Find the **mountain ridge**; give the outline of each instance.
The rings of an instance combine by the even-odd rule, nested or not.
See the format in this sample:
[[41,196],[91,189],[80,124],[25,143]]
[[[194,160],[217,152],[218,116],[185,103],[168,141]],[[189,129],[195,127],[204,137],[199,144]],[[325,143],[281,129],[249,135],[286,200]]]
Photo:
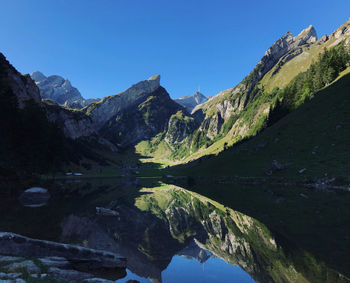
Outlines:
[[174,99],[174,101],[183,106],[191,113],[194,108],[199,105],[209,100],[208,99],[204,94],[203,95],[200,91],[196,91],[194,94],[181,97],[177,98]]
[[69,108],[80,109],[86,106],[91,103],[100,100],[96,98],[86,99],[85,100],[77,88],[73,87],[70,81],[58,75],[52,75],[47,77],[39,71],[35,71],[29,76],[34,80],[40,91],[41,97],[53,100],[60,105]]

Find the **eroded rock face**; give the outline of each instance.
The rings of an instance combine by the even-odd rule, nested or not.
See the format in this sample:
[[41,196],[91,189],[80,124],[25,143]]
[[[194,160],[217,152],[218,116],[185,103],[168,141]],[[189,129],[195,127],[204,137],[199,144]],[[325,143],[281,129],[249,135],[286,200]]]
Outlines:
[[89,249],[77,246],[41,240],[33,239],[12,233],[0,232],[0,254],[5,254],[13,256],[30,257],[41,257],[54,256],[63,257],[71,261],[84,262],[93,262],[96,268],[102,267],[109,268],[115,268],[113,267],[126,268],[126,259],[116,254],[104,251]]
[[74,111],[61,107],[57,105],[52,105],[44,103],[46,110],[47,116],[50,121],[57,124],[59,128],[63,130],[65,136],[72,139],[76,139],[82,137],[86,137],[91,135],[96,134],[95,129],[91,120],[85,113],[78,111]]
[[168,129],[165,136],[165,140],[168,144],[168,145],[172,147],[174,143],[180,143],[190,135],[196,129],[197,125],[195,119],[189,116],[188,116],[180,110],[175,114],[170,117],[168,124]]
[[31,74],[32,79],[35,81],[40,90],[41,98],[48,98],[53,100],[57,102],[58,104],[62,105],[68,100],[74,101],[75,100],[83,100],[83,98],[78,90],[71,85],[70,81],[63,78],[57,75],[53,75],[48,77],[45,76],[40,72],[37,71]]
[[80,109],[88,105],[93,102],[100,101],[96,98],[90,99],[84,99],[78,89],[72,86],[70,81],[61,77],[62,76],[55,75],[47,77],[39,71],[36,71],[31,74],[31,78],[35,81],[36,85],[39,87],[41,96],[43,98],[51,99],[60,105],[64,106],[68,108]]
[[[174,102],[163,87],[156,88],[153,92],[149,93],[147,92],[149,91],[155,88],[155,84],[153,87],[148,87],[146,92],[143,94],[144,90],[138,90],[135,92],[139,93],[141,98],[134,100],[129,100],[128,96],[132,97],[133,96],[132,92],[125,95],[125,98],[112,98],[113,103],[108,100],[107,104],[111,103],[111,107],[110,111],[115,110],[118,114],[113,116],[100,128],[99,133],[104,137],[122,146],[126,146],[135,144],[142,140],[149,140],[158,134],[163,133],[167,130],[169,118],[179,111],[186,111],[183,107]],[[122,99],[127,102],[122,106],[118,104]],[[90,116],[93,120],[97,116]],[[107,105],[101,107],[108,107],[110,106]],[[100,118],[105,119],[105,117]]]
[[315,28],[311,25],[302,31],[298,36],[294,37],[292,35],[289,31],[279,39],[267,50],[262,58],[258,64],[256,68],[259,68],[258,73],[257,81],[259,81],[279,60],[281,58],[288,53],[295,50],[298,47],[305,44],[313,43],[317,41],[317,34]]
[[[268,72],[277,64],[284,64],[295,57],[303,53],[303,50],[301,46],[311,44],[317,41],[317,35],[314,28],[311,24],[298,35],[294,37],[289,31],[280,38],[269,48],[253,70],[243,81],[233,88],[222,91],[208,101],[198,106],[197,105],[191,114],[196,115],[197,112],[201,111],[206,115],[199,128],[209,140],[214,140],[215,138],[220,132],[225,122],[233,115],[238,115],[243,111],[253,98],[254,94],[253,90],[256,85],[264,76]],[[236,129],[236,132],[242,133],[247,132],[247,129]],[[242,125],[245,127],[250,125]]]
[[23,75],[18,72],[6,59],[4,55],[0,52],[0,95],[3,91],[5,96],[7,91],[10,91],[16,95],[19,108],[25,108],[25,102],[29,100],[34,100],[36,103],[41,104],[41,99],[40,95],[39,90],[32,79],[31,79],[29,75]]
[[97,103],[93,103],[86,108],[85,107],[85,112],[90,116],[96,129],[98,130],[102,128],[105,124],[110,119],[128,108],[138,104],[139,103],[160,87],[160,76],[156,75],[148,79],[149,80],[142,81],[130,87],[130,88],[119,94],[103,98],[102,100]]

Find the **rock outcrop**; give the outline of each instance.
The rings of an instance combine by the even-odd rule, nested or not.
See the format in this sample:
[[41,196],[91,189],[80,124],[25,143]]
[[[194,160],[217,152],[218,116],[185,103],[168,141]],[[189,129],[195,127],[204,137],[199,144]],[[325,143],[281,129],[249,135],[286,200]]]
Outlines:
[[41,97],[51,99],[60,105],[64,105],[65,107],[72,108],[80,109],[90,104],[90,103],[98,101],[100,99],[84,99],[78,89],[72,86],[69,80],[65,79],[58,75],[54,75],[47,77],[39,71],[36,71],[31,74],[31,78],[33,79],[40,90]]
[[[295,57],[303,53],[302,47],[308,45],[315,43],[317,40],[317,35],[313,26],[309,26],[298,35],[294,37],[289,31],[280,38],[266,51],[264,55],[249,75],[243,79],[243,81],[233,88],[225,90],[221,92],[209,100],[195,107],[192,112],[192,116],[202,116],[201,124],[199,128],[200,137],[208,139],[208,144],[215,139],[220,134],[225,123],[231,119],[230,124],[226,128],[227,131],[235,127],[237,133],[244,136],[252,125],[245,125],[238,117],[246,107],[253,99],[255,95],[254,90],[258,83],[272,68],[278,64],[284,64]],[[267,115],[262,108],[257,108],[255,112]],[[198,148],[202,145],[195,145],[191,148]],[[233,125],[235,120],[241,124]],[[255,117],[252,121],[259,121]],[[282,63],[282,58],[284,58]]]
[[180,143],[194,132],[198,125],[193,117],[191,117],[182,111],[181,110],[176,113],[172,115],[169,119],[167,130],[165,137],[165,140],[171,148],[175,143]]
[[28,238],[17,234],[4,232],[0,232],[0,254],[2,254],[19,257],[61,257],[65,258],[71,262],[82,263],[89,263],[91,268],[126,268],[126,259],[117,254],[105,251],[90,249],[72,245]]
[[29,75],[23,75],[18,72],[6,59],[4,55],[0,52],[0,95],[6,95],[6,92],[10,91],[16,96],[19,108],[25,108],[25,102],[33,99],[36,103],[41,104],[41,99],[39,90]]
[[294,37],[292,36],[291,32],[288,32],[275,42],[266,52],[253,71],[253,73],[256,68],[258,71],[257,73],[258,75],[256,79],[258,82],[284,55],[295,50],[300,46],[306,44],[311,44],[317,41],[317,34],[315,28],[311,25],[302,31],[298,36]]
[[93,135],[97,133],[90,118],[82,112],[64,108],[60,106],[47,103],[45,100],[43,104],[45,107],[48,119],[52,122],[57,124],[59,128],[63,130],[65,136],[72,139],[76,139],[82,137],[87,137]]
[[[106,106],[100,106],[103,108],[112,107],[118,113],[109,119],[99,131],[102,136],[124,147],[129,145],[133,145],[142,140],[149,140],[158,134],[166,132],[168,128],[170,117],[179,111],[186,111],[183,107],[174,102],[164,88],[159,86],[157,88],[150,86],[144,94],[141,89],[136,89],[136,93],[133,94],[135,90],[125,95],[124,102],[124,106],[116,103],[123,101],[116,98],[113,98],[115,104],[109,105],[109,100]],[[136,94],[135,100],[127,100],[132,98]],[[90,116],[94,121],[95,116]],[[102,116],[101,118],[106,118]]]
[[187,109],[190,114],[192,111],[196,106],[208,101],[208,98],[198,91],[196,91],[193,95],[189,96],[186,96],[174,99],[174,101],[181,105]]
[[101,101],[93,103],[84,109],[85,113],[87,113],[91,118],[97,130],[101,129],[105,124],[108,121],[115,116],[121,113],[125,110],[138,104],[145,100],[149,96],[160,87],[160,75],[156,75],[146,80],[138,83],[132,86],[128,89],[118,94],[106,97],[104,97]]

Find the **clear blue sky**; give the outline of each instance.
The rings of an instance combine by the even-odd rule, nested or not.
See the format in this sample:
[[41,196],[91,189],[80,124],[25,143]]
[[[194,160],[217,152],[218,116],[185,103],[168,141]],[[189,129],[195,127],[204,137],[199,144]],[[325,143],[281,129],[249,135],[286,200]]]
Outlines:
[[199,85],[204,94],[213,95],[222,90],[232,87],[248,74],[263,55],[266,49],[285,32],[290,31],[295,35],[310,24],[314,25],[319,35],[328,34],[350,18],[350,1],[308,0],[283,1],[279,0],[253,0],[249,1],[235,0],[192,0],[42,0],[1,0],[0,33],[0,50],[20,72],[25,73],[40,70],[46,75],[57,74],[69,79],[81,92],[85,97],[101,97],[123,91],[132,84],[156,74],[162,75],[161,83],[168,91],[173,98],[193,93]]

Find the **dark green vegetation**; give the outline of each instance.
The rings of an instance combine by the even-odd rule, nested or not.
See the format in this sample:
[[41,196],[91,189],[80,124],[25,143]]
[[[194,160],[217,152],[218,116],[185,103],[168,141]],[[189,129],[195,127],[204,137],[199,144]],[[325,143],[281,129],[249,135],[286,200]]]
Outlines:
[[[349,47],[346,47],[344,43],[340,43],[340,44],[328,50],[326,48],[323,53],[320,53],[317,62],[313,63],[308,70],[297,75],[286,87],[279,91],[277,91],[278,105],[274,110],[273,114],[269,116],[270,124],[275,119],[287,111],[291,111],[295,109],[307,100],[312,98],[317,91],[328,85],[336,79],[342,71],[344,71],[350,63],[350,56]],[[274,117],[270,116],[274,115]]]
[[[300,75],[301,78],[295,80],[280,92],[282,100],[277,103],[277,107],[270,115],[268,119],[270,126],[255,137],[240,143],[216,156],[205,157],[186,166],[179,167],[180,174],[192,175],[235,176],[245,176],[258,177],[270,175],[274,177],[284,177],[307,180],[308,177],[319,177],[329,178],[342,176],[346,179],[350,171],[350,165],[349,161],[350,127],[349,113],[350,109],[350,75],[346,75],[322,90],[314,93],[312,100],[308,99],[309,92],[304,87],[310,83],[310,72],[322,66],[324,61],[334,52],[338,52],[336,49],[321,56],[321,61],[311,67],[309,71]],[[300,100],[305,100],[305,103],[287,115],[291,108],[296,108]],[[273,168],[274,159],[280,164],[281,169]],[[337,72],[343,71],[341,67]],[[337,47],[339,51],[343,47]],[[290,88],[296,91],[290,92]],[[291,97],[291,93],[296,95]]]
[[64,160],[68,153],[65,151],[63,134],[56,126],[48,121],[43,108],[33,101],[28,101],[25,108],[19,110],[16,97],[9,89],[0,88],[0,156],[1,154],[0,164],[1,176],[16,175],[27,175],[33,172],[39,173],[46,172],[57,169]]
[[[249,93],[249,99],[247,104],[239,114],[234,114],[226,121],[221,121],[219,116],[217,124],[223,124],[218,134],[213,138],[209,138],[206,131],[196,131],[193,136],[191,147],[192,151],[196,151],[202,147],[208,147],[226,136],[234,128],[238,129],[244,125],[247,129],[240,134],[231,135],[231,141],[226,141],[231,144],[256,135],[268,125],[272,125],[284,116],[298,107],[308,100],[312,98],[317,91],[328,85],[338,77],[340,73],[346,69],[350,62],[350,55],[349,48],[345,46],[344,42],[330,49],[325,49],[320,53],[316,62],[312,64],[308,70],[297,75],[287,86],[282,89],[275,88],[272,92],[265,91],[263,86],[257,85],[257,78],[260,68],[256,68],[252,73],[243,80],[242,84],[246,85],[245,93]],[[236,97],[233,97],[231,103],[234,104]],[[210,132],[210,125],[208,129]]]

